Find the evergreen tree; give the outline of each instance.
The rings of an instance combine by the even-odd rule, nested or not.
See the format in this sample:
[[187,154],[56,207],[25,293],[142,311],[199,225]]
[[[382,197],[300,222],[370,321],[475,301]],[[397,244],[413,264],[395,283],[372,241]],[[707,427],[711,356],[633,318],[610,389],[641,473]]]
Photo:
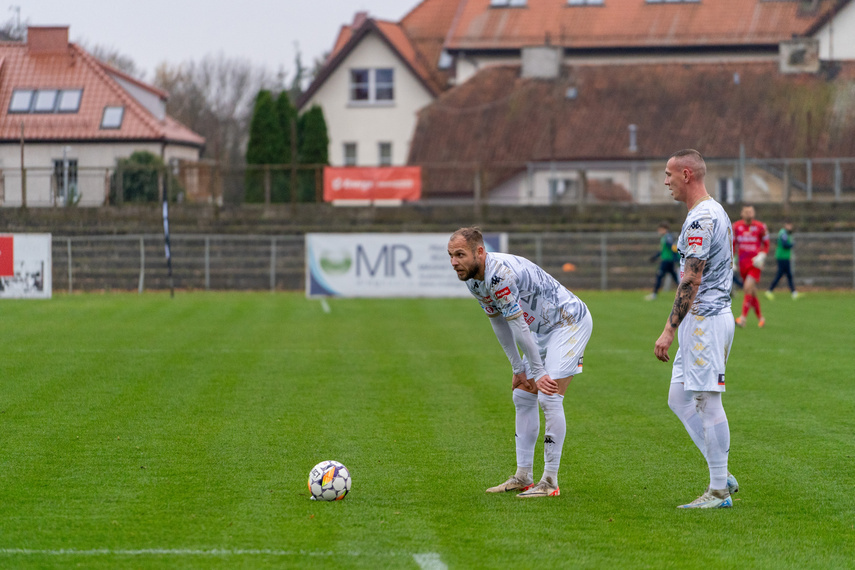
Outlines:
[[[247,165],[281,165],[285,154],[285,139],[283,135],[276,105],[270,90],[260,90],[257,96],[250,125],[246,156]],[[249,168],[246,175],[246,202],[263,202],[265,190],[265,174],[262,170]],[[271,197],[273,201],[282,201],[283,197],[279,195],[284,191],[281,184],[274,184],[274,178],[280,179],[282,175],[276,176],[271,171]]]
[[[329,139],[326,122],[321,107],[314,104],[310,109],[301,115],[298,121],[298,160],[300,164],[323,165],[329,165],[328,155]],[[300,199],[304,201],[314,201],[316,192],[315,179],[316,172],[306,171],[300,178]],[[318,177],[323,174],[321,172],[317,172]]]

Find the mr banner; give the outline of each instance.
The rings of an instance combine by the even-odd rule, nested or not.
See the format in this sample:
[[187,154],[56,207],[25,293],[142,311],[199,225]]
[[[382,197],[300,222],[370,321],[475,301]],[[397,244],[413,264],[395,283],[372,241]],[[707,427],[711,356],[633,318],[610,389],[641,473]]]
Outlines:
[[52,294],[52,242],[50,234],[0,234],[0,298],[29,298],[50,299]]
[[[467,297],[470,293],[451,268],[447,248],[449,234],[306,234],[306,292],[308,297],[329,296],[354,297]],[[507,251],[507,234],[484,234],[485,244],[489,251]]]

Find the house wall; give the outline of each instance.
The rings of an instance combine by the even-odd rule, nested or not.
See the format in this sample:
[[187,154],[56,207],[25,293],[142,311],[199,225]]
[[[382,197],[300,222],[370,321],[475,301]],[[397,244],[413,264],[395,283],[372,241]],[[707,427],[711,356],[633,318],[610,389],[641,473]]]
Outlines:
[[[634,171],[628,167],[618,168],[592,168],[588,165],[577,168],[565,165],[551,165],[544,163],[513,177],[489,192],[488,202],[492,204],[537,206],[561,204],[570,205],[580,202],[580,168],[584,169],[588,181],[609,181],[627,190],[633,197],[633,202],[640,204],[669,204],[674,201],[664,182],[664,164],[649,164],[639,163]],[[778,175],[760,167],[747,165],[742,201],[759,203],[780,202],[783,196],[783,181]],[[740,202],[735,195],[735,181],[738,177],[737,163],[718,164],[709,164],[705,182],[708,192],[716,199],[726,203]],[[561,181],[556,189],[564,191],[552,192],[550,183],[552,179]],[[599,202],[595,197],[589,195],[587,202]]]
[[855,60],[855,3],[850,2],[828,23],[813,37],[819,38],[821,60]]
[[[79,206],[99,206],[104,205],[108,190],[109,179],[118,158],[125,158],[137,151],[147,151],[160,156],[163,149],[164,161],[168,164],[171,158],[183,160],[199,160],[199,149],[168,144],[164,149],[160,143],[75,143],[67,145],[59,143],[26,143],[24,150],[24,164],[27,174],[27,205],[34,207],[48,207],[54,205],[55,184],[62,184],[61,180],[54,180],[53,160],[62,160],[64,147],[68,146],[67,159],[78,161],[78,190],[80,194]],[[21,172],[21,149],[19,144],[0,145],[0,206],[17,207],[22,205]]]
[[[330,139],[329,156],[332,166],[344,165],[344,143],[353,142],[357,144],[357,166],[377,166],[379,161],[378,143],[383,142],[392,142],[392,165],[406,165],[411,139],[415,128],[417,111],[433,101],[433,96],[383,40],[374,34],[368,34],[305,105],[304,109],[316,103],[323,109]],[[395,80],[395,102],[380,104],[362,104],[349,102],[350,72],[352,68],[393,68]]]

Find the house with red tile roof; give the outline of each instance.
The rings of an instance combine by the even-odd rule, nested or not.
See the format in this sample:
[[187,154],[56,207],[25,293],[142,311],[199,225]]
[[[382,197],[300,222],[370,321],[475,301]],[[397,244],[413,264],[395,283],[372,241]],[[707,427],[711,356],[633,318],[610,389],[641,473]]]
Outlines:
[[167,163],[184,160],[198,160],[205,142],[203,138],[165,114],[167,93],[127,75],[100,61],[68,39],[68,27],[29,27],[26,42],[0,42],[0,204],[7,206],[36,206],[62,205],[68,195],[77,195],[81,206],[103,206],[109,194],[109,180],[118,159],[127,157],[136,151],[148,151],[160,157]]
[[[394,164],[421,165],[424,173],[423,198],[480,196],[513,203],[550,203],[581,195],[599,195],[608,200],[664,201],[659,173],[661,160],[673,152],[676,141],[657,126],[670,110],[706,109],[705,122],[689,112],[693,126],[667,121],[684,134],[682,145],[702,147],[718,135],[710,149],[701,149],[714,160],[741,158],[738,175],[730,163],[714,179],[728,199],[780,198],[785,194],[780,167],[747,172],[744,157],[779,159],[805,155],[830,156],[846,150],[843,137],[828,145],[820,129],[835,125],[832,110],[844,108],[848,60],[855,60],[855,0],[424,0],[397,24],[361,17],[342,29],[327,64],[300,103],[322,105],[331,134],[330,158],[333,164],[377,165],[376,141],[395,140]],[[393,102],[363,104],[359,97],[371,99],[373,57],[395,67],[395,82],[405,77],[423,87],[417,98],[402,92]],[[735,102],[760,102],[758,125],[748,112],[726,115],[722,112]],[[835,92],[835,104],[813,108],[810,97]],[[715,76],[717,89],[694,91],[672,78],[704,86]],[[798,145],[789,132],[781,136],[774,127],[800,124]],[[750,126],[769,136],[749,140]],[[683,91],[694,93],[675,108]],[[367,46],[377,43],[386,48],[372,52]],[[656,135],[664,145],[646,144]]]

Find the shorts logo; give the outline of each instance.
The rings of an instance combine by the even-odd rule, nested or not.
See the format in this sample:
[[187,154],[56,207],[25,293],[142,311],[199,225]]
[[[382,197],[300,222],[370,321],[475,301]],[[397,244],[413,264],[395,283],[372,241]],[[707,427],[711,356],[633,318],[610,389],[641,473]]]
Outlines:
[[509,295],[510,295],[511,291],[510,291],[509,287],[506,287],[494,293],[494,294],[497,299],[503,298]]
[[702,367],[707,365],[708,363],[704,360],[701,358],[699,357],[694,360],[695,365]]
[[688,236],[687,241],[689,246],[703,246],[703,237],[699,236]]
[[719,374],[718,377],[718,385],[725,385],[725,374]]

